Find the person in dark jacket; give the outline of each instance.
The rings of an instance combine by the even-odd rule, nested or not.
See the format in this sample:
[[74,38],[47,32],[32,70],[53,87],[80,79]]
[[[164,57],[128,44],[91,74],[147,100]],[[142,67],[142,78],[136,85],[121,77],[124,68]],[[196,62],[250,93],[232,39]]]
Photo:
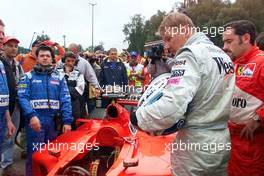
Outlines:
[[[101,71],[99,76],[100,84],[101,87],[106,90],[106,93],[113,92],[114,89],[112,88],[119,86],[119,89],[117,90],[126,91],[127,86],[128,84],[128,80],[126,68],[124,64],[121,60],[121,59],[117,57],[117,49],[115,48],[111,48],[109,51],[109,56],[105,58],[101,65]],[[103,100],[102,103],[102,107],[107,107],[107,105],[111,102],[108,100]]]
[[121,59],[117,57],[117,49],[115,48],[111,48],[109,51],[109,56],[105,58],[101,65],[101,72],[99,76],[100,79],[100,83],[101,87],[112,86],[118,85],[119,86],[123,86],[128,85],[128,80],[125,66],[121,60]]

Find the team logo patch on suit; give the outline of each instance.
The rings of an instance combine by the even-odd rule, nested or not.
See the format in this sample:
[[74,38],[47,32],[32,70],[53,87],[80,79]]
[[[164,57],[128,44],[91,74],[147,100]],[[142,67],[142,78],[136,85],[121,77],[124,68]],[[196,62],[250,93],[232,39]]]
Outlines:
[[19,84],[19,88],[27,88],[27,84]]
[[42,83],[42,80],[33,80],[32,83]]
[[186,60],[178,60],[174,62],[176,66],[181,66],[186,64]]
[[239,77],[252,77],[255,70],[256,64],[254,63],[248,63],[250,64],[242,65],[237,65],[236,70],[236,75]]
[[31,100],[30,102],[32,106],[33,109],[50,109],[48,108],[55,109],[59,109],[60,105],[59,106],[59,101],[57,100],[49,100],[49,101],[46,99],[43,99],[39,100]]
[[184,76],[185,70],[186,69],[174,69],[176,70],[172,70],[171,78],[172,77],[180,77]]
[[50,83],[54,85],[59,85],[59,81],[55,80],[51,80]]
[[8,106],[9,102],[9,95],[0,95],[0,107],[7,106]]
[[179,77],[173,77],[169,79],[168,78],[167,85],[175,85],[173,86],[178,85],[179,85],[181,78]]
[[52,72],[51,77],[55,79],[59,79],[59,75],[58,75],[54,73],[53,74]]

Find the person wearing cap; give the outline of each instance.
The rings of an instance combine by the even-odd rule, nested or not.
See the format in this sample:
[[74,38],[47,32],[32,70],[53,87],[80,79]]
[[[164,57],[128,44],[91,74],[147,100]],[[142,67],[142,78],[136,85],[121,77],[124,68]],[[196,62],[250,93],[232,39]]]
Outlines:
[[[2,60],[1,53],[0,56],[0,91],[1,89],[0,94],[0,160],[1,158],[2,148],[2,144],[5,133],[4,127],[7,127],[8,131],[8,136],[12,136],[15,132],[15,128],[11,119],[11,117],[9,111],[9,92],[7,80],[6,71],[3,63]],[[5,26],[2,20],[0,18],[0,49],[2,52],[4,40],[4,28]]]
[[[20,121],[20,111],[18,103],[18,99],[17,95],[18,85],[19,80],[24,74],[23,70],[20,64],[15,59],[16,56],[18,52],[18,48],[19,40],[14,37],[12,37],[8,36],[4,38],[3,47],[3,56],[2,61],[4,65],[6,70],[8,86],[10,95],[10,100],[9,109],[12,119],[13,124],[14,124],[16,129],[18,129]],[[13,164],[13,160],[14,142],[15,136],[14,134],[11,138],[5,137],[2,146],[2,154],[1,167],[5,170],[3,171],[7,170],[7,168]],[[4,128],[4,132],[8,133],[8,129]]]
[[33,42],[31,51],[27,54],[26,55],[22,54],[19,54],[16,58],[17,61],[19,62],[23,69],[25,73],[31,71],[35,65],[36,63],[36,55],[35,53],[37,48],[42,41],[38,39]]
[[2,52],[3,46],[4,37],[5,35],[4,30],[4,26],[5,26],[2,20],[0,18],[0,57],[2,55],[3,51]]
[[137,59],[138,55],[137,52],[133,51],[131,53],[130,51],[130,56],[129,63],[126,64],[128,80],[128,85],[130,86],[130,90],[133,94],[133,92],[137,93],[141,93],[143,89],[142,90],[143,82],[145,77],[144,72],[144,66],[140,64],[139,64]]
[[83,94],[85,85],[84,77],[75,67],[77,63],[77,56],[72,52],[68,51],[65,55],[61,60],[64,63],[63,68],[59,68],[57,69],[64,77],[67,83],[68,88],[71,96],[72,114],[74,120],[72,124],[72,128],[74,131],[77,127],[76,124],[76,120],[81,117],[81,113],[80,104],[81,104],[80,100]]

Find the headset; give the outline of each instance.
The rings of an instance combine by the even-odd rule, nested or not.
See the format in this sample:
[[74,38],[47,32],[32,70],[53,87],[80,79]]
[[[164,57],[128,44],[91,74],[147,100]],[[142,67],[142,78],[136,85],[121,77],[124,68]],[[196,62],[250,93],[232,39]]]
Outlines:
[[33,69],[35,72],[39,73],[48,72],[46,73],[50,74],[54,71],[54,67],[51,65],[45,66],[39,65],[41,64],[36,64]]

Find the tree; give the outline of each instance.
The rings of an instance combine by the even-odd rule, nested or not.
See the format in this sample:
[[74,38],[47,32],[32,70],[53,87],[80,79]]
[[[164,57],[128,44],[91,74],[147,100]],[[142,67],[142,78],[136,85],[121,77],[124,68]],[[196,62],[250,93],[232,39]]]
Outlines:
[[[236,20],[243,20],[241,19],[251,20],[256,26],[258,31],[264,31],[264,5],[263,0],[254,0],[254,3],[252,3],[252,0],[238,0],[234,3],[232,3],[228,0],[199,0],[194,3],[189,3],[190,5],[186,9],[188,14],[194,22],[196,26],[200,27],[205,27],[210,28],[214,27],[218,29],[228,22]],[[215,44],[221,47],[223,45],[222,40],[222,33],[218,32],[214,37],[208,35]]]
[[144,17],[138,14],[131,18],[131,22],[127,24],[124,25],[123,31],[126,37],[125,41],[127,41],[129,45],[128,50],[130,51],[134,50],[140,53],[140,54],[144,54],[143,53],[144,44],[147,42],[161,39],[161,37],[157,35],[158,29],[162,21],[166,14],[165,10],[164,12],[158,10],[157,13],[150,17],[150,19],[149,19],[144,22]]
[[85,49],[85,51],[94,52],[98,50],[104,51],[104,45],[103,47],[104,43],[103,42],[99,42],[99,44],[94,46],[92,50],[92,46],[89,46],[89,47]]
[[146,38],[145,42],[155,41],[156,40],[160,40],[161,38],[158,34],[157,36],[158,29],[160,25],[166,14],[166,13],[164,10],[163,12],[158,10],[156,14],[150,17],[150,19],[146,21],[144,27],[144,31]]
[[36,39],[37,40],[43,41],[48,40],[50,40],[50,37],[46,34],[40,34],[42,35],[38,35]]
[[97,44],[94,48],[94,52],[98,51],[96,50],[104,51],[104,45],[103,47],[104,43],[104,42],[101,41],[101,43],[100,41],[98,46]]
[[[185,0],[180,3],[175,3],[173,9],[177,9],[187,13],[190,18],[191,18],[200,31],[205,32],[210,39],[217,45],[221,47],[223,46],[222,39],[223,25],[231,21],[244,19],[251,20],[256,26],[258,32],[264,31],[264,5],[263,0],[254,0],[254,4],[252,0],[237,0],[233,3],[229,0]],[[137,14],[131,18],[131,22],[124,25],[123,31],[126,37],[124,41],[127,41],[129,45],[128,50],[136,50],[142,54],[144,43],[151,41],[158,40],[161,38],[156,35],[158,28],[167,12],[159,11],[149,19],[144,22],[144,18],[139,14]],[[206,29],[205,31],[202,29]]]
[[[233,7],[235,7],[240,9],[240,12],[238,12],[238,16],[242,11],[242,13],[246,13],[248,15],[245,19],[251,20],[256,26],[258,32],[264,31],[264,1],[262,0],[254,0],[254,2],[251,0],[237,0]],[[242,19],[244,18],[239,18]]]
[[27,48],[25,48],[21,46],[19,46],[18,49],[18,53],[21,54],[26,54],[30,52],[31,51]]
[[129,46],[128,45],[128,50],[133,50],[143,54],[143,48],[145,43],[144,22],[144,17],[143,17],[139,14],[137,14],[131,18],[131,22],[127,24],[124,25],[123,31],[125,35],[125,41],[127,41]]

